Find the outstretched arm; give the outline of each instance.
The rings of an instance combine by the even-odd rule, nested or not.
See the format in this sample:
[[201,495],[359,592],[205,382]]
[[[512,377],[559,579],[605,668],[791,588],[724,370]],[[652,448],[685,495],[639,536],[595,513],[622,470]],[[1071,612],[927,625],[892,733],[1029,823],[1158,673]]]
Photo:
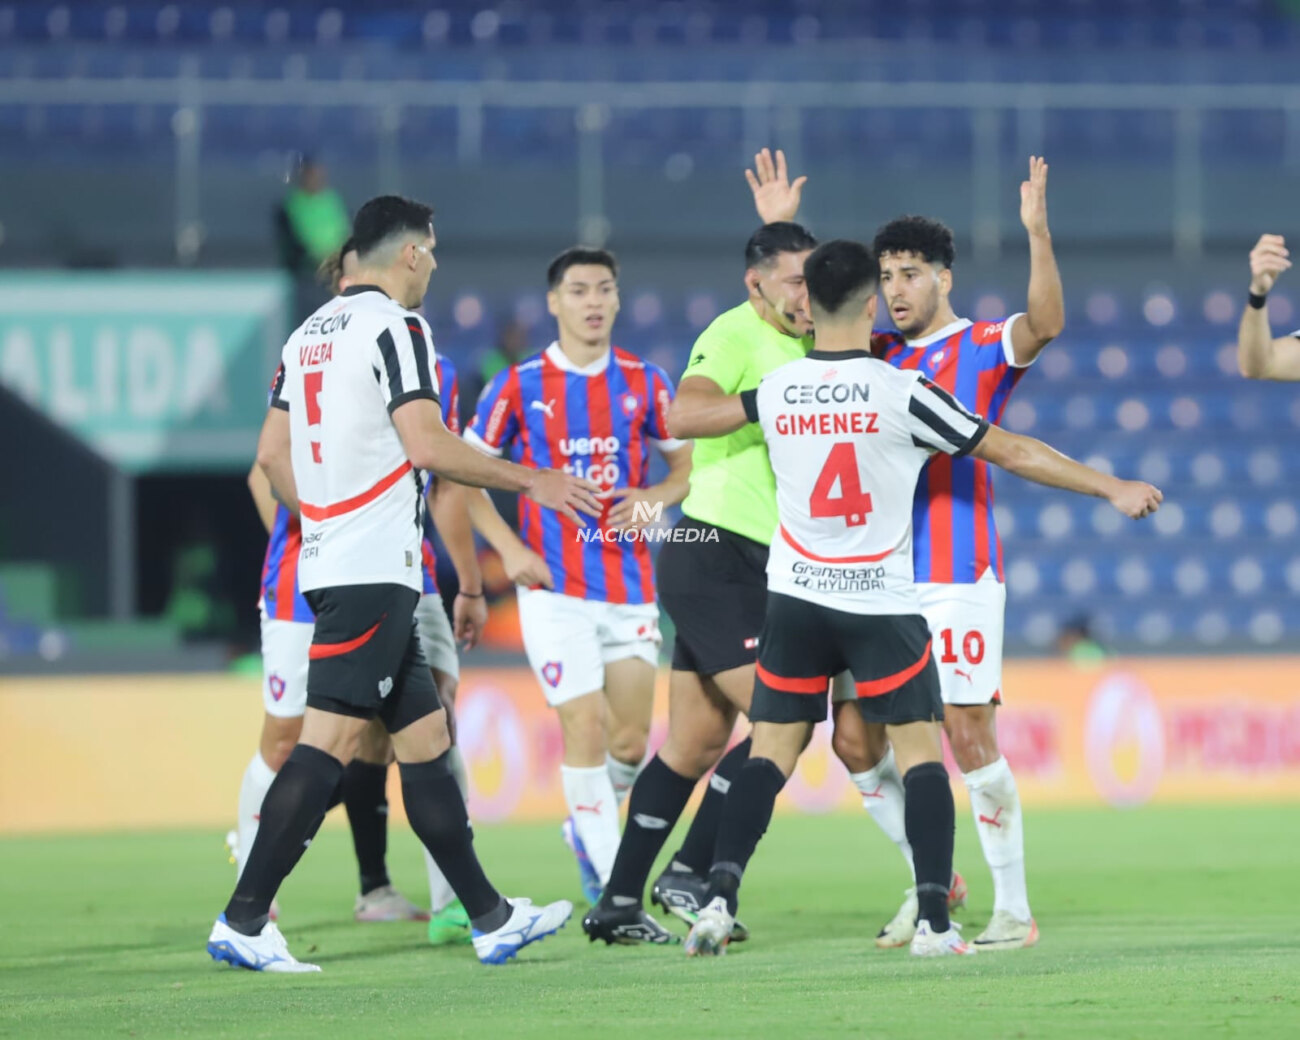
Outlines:
[[610,510],[608,521],[610,527],[618,529],[632,529],[642,526],[647,522],[645,509],[641,511],[642,516],[638,518],[635,503],[642,502],[652,507],[659,506],[658,515],[662,515],[663,507],[676,505],[685,499],[689,490],[692,453],[692,445],[686,444],[663,452],[665,458],[669,465],[669,472],[660,483],[644,488],[620,488],[613,491],[610,496],[616,503]]
[[502,517],[486,491],[478,490],[467,493],[470,517],[474,527],[500,556],[507,576],[513,583],[528,586],[554,587],[553,577],[544,559],[527,547]]
[[1160,490],[1144,482],[1123,480],[1103,473],[1067,457],[1040,440],[1011,433],[994,426],[989,426],[986,433],[973,449],[972,454],[1024,479],[1044,485],[1108,500],[1118,510],[1133,519],[1144,517],[1157,510],[1163,497]]
[[1248,304],[1244,310],[1239,327],[1238,344],[1238,361],[1240,373],[1249,379],[1300,381],[1300,339],[1291,336],[1274,339],[1263,299],[1272,288],[1278,276],[1292,266],[1284,238],[1277,235],[1263,235],[1250,254],[1251,279],[1250,292],[1258,306]]
[[1047,216],[1046,195],[1048,164],[1040,157],[1030,157],[1029,179],[1021,184],[1021,220],[1028,234],[1030,257],[1030,273],[1026,313],[1012,327],[1011,337],[1016,366],[1023,367],[1033,362],[1049,342],[1060,334],[1064,326],[1064,309],[1063,288],[1052,245]]
[[710,378],[699,376],[688,376],[680,382],[668,415],[669,431],[673,437],[684,439],[723,436],[740,429],[749,422],[739,394],[727,394]]

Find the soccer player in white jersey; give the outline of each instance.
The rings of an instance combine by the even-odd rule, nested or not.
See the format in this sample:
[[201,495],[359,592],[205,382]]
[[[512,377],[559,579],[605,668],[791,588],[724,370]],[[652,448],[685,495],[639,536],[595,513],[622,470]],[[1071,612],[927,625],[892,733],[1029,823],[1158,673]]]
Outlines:
[[557,471],[529,469],[478,453],[445,428],[439,411],[436,361],[427,324],[416,313],[435,265],[431,208],[395,196],[372,199],[358,212],[352,232],[360,264],[357,283],[313,314],[287,341],[270,411],[259,439],[258,458],[278,498],[303,519],[298,580],[315,615],[302,736],[263,800],[259,831],[232,897],[212,928],[207,947],[212,958],[250,969],[287,973],[320,970],[295,960],[268,912],[277,890],[313,838],[367,721],[378,716],[392,737],[408,818],[463,904],[472,923],[474,951],[483,963],[503,963],[527,945],[562,928],[573,910],[567,900],[536,908],[525,899],[504,899],[489,882],[477,859],[463,799],[448,764],[449,728],[413,624],[420,593],[424,470],[464,483],[516,491],[577,521],[577,509],[597,517],[601,511],[594,483]]
[[1284,337],[1273,338],[1266,305],[1267,297],[1278,277],[1292,266],[1284,237],[1267,233],[1260,238],[1249,257],[1251,275],[1248,300],[1239,325],[1238,348],[1238,361],[1241,374],[1248,379],[1283,381],[1300,381],[1300,329]]
[[[637,536],[637,529],[686,497],[692,447],[667,435],[666,416],[673,397],[673,385],[661,368],[611,344],[619,302],[616,258],[606,250],[574,247],[555,257],[548,269],[548,306],[558,325],[558,339],[544,351],[502,371],[484,389],[465,439],[483,450],[532,466],[557,466],[595,480],[608,504],[598,526],[584,533],[560,515],[529,502],[520,503],[521,533],[526,543],[544,558],[554,579],[554,589],[518,589],[520,621],[527,656],[548,704],[558,712],[563,738],[562,785],[569,812],[564,834],[578,861],[584,896],[594,904],[609,879],[619,846],[619,806],[635,781],[649,735],[660,638],[653,566],[647,542]],[[661,453],[670,467],[663,480],[651,487],[648,475],[651,446]]]
[[953,797],[942,759],[941,726],[944,714],[930,633],[912,576],[912,501],[918,476],[933,454],[977,456],[1035,482],[1106,498],[1128,517],[1142,517],[1158,508],[1161,492],[1146,483],[1122,481],[1068,459],[1041,442],[1003,432],[972,413],[921,373],[898,371],[869,353],[880,267],[866,245],[837,240],[819,247],[806,261],[805,274],[817,336],[817,349],[766,376],[757,389],[739,393],[718,426],[736,430],[749,421],[761,424],[777,486],[779,523],[768,564],[769,591],[750,717],[754,724],[752,751],[728,793],[710,876],[709,899],[686,943],[688,955],[723,953],[731,935],[743,872],[770,820],[774,803],[818,721],[825,719],[831,678],[846,671],[852,676],[857,708],[865,720],[886,725],[906,790],[906,830],[913,850],[920,914],[911,953],[930,956],[973,953],[948,920],[954,821]]

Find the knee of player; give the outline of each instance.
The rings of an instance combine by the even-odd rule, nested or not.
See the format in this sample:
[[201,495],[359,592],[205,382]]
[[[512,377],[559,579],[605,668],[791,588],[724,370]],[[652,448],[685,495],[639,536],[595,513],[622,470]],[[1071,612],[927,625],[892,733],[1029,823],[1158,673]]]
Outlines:
[[261,744],[262,757],[270,769],[277,772],[282,768],[299,739],[302,727],[302,718],[276,718],[268,716],[265,722]]
[[631,764],[639,764],[645,756],[648,740],[648,734],[638,729],[620,729],[610,734],[607,751],[612,757],[620,762]]
[[996,737],[992,731],[975,719],[969,719],[960,714],[951,711],[946,728],[954,759],[963,772],[968,772],[992,763],[998,756]]

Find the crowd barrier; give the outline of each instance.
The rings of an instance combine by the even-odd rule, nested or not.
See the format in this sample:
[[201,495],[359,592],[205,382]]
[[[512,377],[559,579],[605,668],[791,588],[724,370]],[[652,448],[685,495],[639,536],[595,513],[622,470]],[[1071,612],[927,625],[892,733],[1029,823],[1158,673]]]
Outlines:
[[[1008,662],[999,725],[1002,747],[1015,770],[1023,800],[1030,807],[1300,800],[1300,657],[1143,659],[1111,662],[1086,670],[1062,661]],[[0,685],[0,833],[167,827],[229,827],[233,819],[240,776],[257,741],[262,703],[255,679],[222,675],[5,679]],[[561,749],[558,725],[527,670],[468,668],[457,711],[460,739],[472,772],[472,815],[479,821],[560,819],[565,811],[559,780]],[[822,725],[782,798],[784,810],[822,812],[856,806],[857,796],[830,750],[829,726]],[[666,724],[666,673],[660,675],[652,745],[661,742]],[[396,816],[401,809],[395,769],[390,779]]]

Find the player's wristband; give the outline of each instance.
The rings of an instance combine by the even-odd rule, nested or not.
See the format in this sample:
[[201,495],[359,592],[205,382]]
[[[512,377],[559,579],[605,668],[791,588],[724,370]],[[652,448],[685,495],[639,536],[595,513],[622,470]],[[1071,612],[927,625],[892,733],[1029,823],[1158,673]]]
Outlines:
[[1258,310],[1264,308],[1266,303],[1267,295],[1250,292],[1248,296],[1248,304],[1250,308]]
[[484,598],[485,594],[483,592],[475,593],[469,593],[461,590],[457,592],[457,596],[462,596],[468,598]]
[[757,405],[757,388],[742,391],[739,395],[748,421],[756,424],[759,420]]

